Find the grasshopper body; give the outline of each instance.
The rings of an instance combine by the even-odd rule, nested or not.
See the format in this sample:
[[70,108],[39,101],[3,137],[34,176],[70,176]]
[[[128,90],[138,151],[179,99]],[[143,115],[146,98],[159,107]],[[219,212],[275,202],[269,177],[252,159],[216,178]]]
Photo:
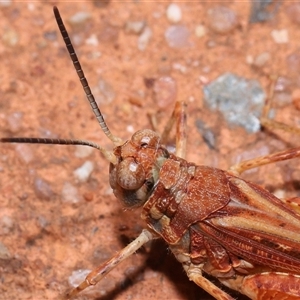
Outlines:
[[76,70],[88,99],[103,131],[115,146],[113,151],[107,151],[95,143],[78,140],[45,139],[33,138],[1,138],[0,142],[40,143],[49,144],[78,144],[98,148],[110,163],[110,184],[116,197],[128,208],[141,208],[141,216],[148,227],[135,240],[108,261],[91,272],[83,282],[65,297],[71,298],[90,285],[94,285],[119,263],[132,254],[148,241],[157,238],[163,238],[185,270],[189,278],[217,299],[234,299],[202,275],[207,274],[214,276],[223,284],[253,299],[263,300],[272,299],[282,299],[291,300],[300,298],[300,216],[280,200],[263,188],[240,178],[238,174],[245,170],[276,161],[300,157],[300,147],[244,162],[227,171],[205,166],[198,166],[179,157],[184,155],[184,136],[182,128],[185,119],[181,103],[176,104],[174,115],[179,115],[178,130],[179,148],[176,155],[169,152],[164,146],[159,135],[151,130],[141,130],[135,133],[130,140],[124,142],[111,134],[95,101],[76,55],[57,8],[54,8],[54,14]]
[[[182,264],[189,277],[205,289],[201,283],[202,277],[198,274],[196,280],[192,277],[195,269],[217,277],[224,285],[241,292],[253,299],[270,299],[273,294],[280,298],[291,294],[291,298],[300,296],[300,235],[299,226],[300,216],[283,204],[280,200],[258,185],[245,181],[229,172],[205,166],[197,166],[168,152],[159,142],[159,136],[152,131],[142,130],[133,135],[132,139],[113,151],[119,163],[110,167],[110,182],[116,196],[127,207],[137,207],[142,205],[142,215],[154,237],[159,236],[165,240],[176,257]],[[206,290],[218,299],[229,299],[220,292],[214,293],[214,288],[210,286]],[[131,168],[136,170],[136,176],[131,175],[134,179],[128,182],[128,177],[120,174],[129,174]],[[291,282],[283,288],[284,282]]]

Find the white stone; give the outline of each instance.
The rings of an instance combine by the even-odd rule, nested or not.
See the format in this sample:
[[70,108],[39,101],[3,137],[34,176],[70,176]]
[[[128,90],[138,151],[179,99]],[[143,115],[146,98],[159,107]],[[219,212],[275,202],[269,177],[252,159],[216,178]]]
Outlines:
[[2,39],[3,43],[7,46],[13,47],[17,45],[18,45],[19,41],[19,35],[17,31],[16,31],[12,28],[6,28],[5,32],[2,35]]
[[169,5],[166,12],[167,18],[170,22],[174,23],[178,23],[182,18],[182,14],[181,9],[178,4],[173,3]]
[[283,30],[273,30],[271,31],[271,35],[273,39],[275,42],[275,43],[279,44],[288,43],[289,41],[288,31],[285,29],[281,29]]
[[143,19],[142,21],[128,21],[125,26],[125,31],[128,33],[140,34],[142,32],[146,25],[146,23]]
[[189,44],[189,37],[190,33],[188,28],[186,26],[182,25],[171,25],[170,27],[166,29],[165,33],[165,37],[167,42],[170,47],[175,48],[180,48],[187,47]]
[[254,57],[251,55],[246,55],[246,63],[251,65],[251,63],[252,65],[254,61]]
[[2,243],[0,241],[0,259],[7,260],[11,258],[11,255],[9,251],[6,246]]
[[268,52],[264,52],[255,57],[253,64],[257,67],[263,67],[269,60],[270,62],[271,56],[269,52]]
[[80,283],[84,281],[86,277],[91,271],[92,270],[84,269],[78,269],[80,270],[73,271],[71,275],[68,279],[70,286],[75,287],[77,287]]
[[98,46],[99,42],[98,43],[98,39],[96,35],[97,34],[93,34],[88,38],[86,40],[86,44],[94,46]]
[[145,27],[145,28],[142,34],[139,36],[138,41],[138,48],[140,51],[144,51],[146,48],[149,42],[152,35],[152,31],[149,27]]
[[203,37],[206,33],[206,29],[204,25],[197,25],[195,29],[195,35],[199,38]]
[[69,20],[68,20],[71,25],[77,25],[85,23],[87,20],[91,18],[91,14],[87,12],[79,11],[81,12],[78,12],[69,18]]
[[75,186],[68,182],[65,182],[63,186],[62,193],[62,201],[68,203],[78,203],[81,199],[80,194],[79,196],[78,190]]
[[128,125],[126,128],[127,132],[132,133],[136,132],[135,131],[133,126],[132,125]]
[[76,169],[73,173],[76,178],[81,182],[86,182],[94,169],[94,165],[92,161],[86,161],[82,166]]

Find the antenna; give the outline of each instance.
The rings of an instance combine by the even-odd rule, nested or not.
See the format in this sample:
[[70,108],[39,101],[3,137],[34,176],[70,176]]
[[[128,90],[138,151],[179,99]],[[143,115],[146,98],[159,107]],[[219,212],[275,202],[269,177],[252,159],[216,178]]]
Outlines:
[[[59,12],[58,8],[54,6],[53,9],[56,21],[70,56],[83,88],[87,98],[101,128],[105,134],[114,144],[116,147],[124,143],[120,138],[113,135],[110,131],[96,102],[80,64],[77,56]],[[99,145],[95,143],[89,141],[76,139],[61,139],[41,138],[19,137],[9,137],[7,138],[0,138],[0,143],[27,143],[40,144],[73,145],[78,145],[89,146],[97,149],[101,151],[105,158],[113,164],[117,164],[116,158],[112,151],[106,150]]]
[[111,134],[100,110],[98,106],[92,93],[87,80],[82,69],[79,61],[64,24],[59,12],[58,8],[54,5],[53,9],[56,21],[70,56],[83,88],[87,98],[94,113],[103,131],[108,138],[117,146],[121,145],[123,143],[121,139]]

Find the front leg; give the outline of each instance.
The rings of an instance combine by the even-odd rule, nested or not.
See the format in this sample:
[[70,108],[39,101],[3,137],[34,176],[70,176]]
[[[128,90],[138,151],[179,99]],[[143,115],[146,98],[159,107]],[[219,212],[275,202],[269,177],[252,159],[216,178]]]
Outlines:
[[69,292],[63,299],[68,299],[72,298],[85,289],[90,286],[96,284],[113,269],[120,263],[124,260],[130,256],[140,248],[146,243],[154,238],[152,234],[147,230],[143,230],[140,235],[123,249],[115,255],[108,261],[91,271],[86,278],[80,285]]

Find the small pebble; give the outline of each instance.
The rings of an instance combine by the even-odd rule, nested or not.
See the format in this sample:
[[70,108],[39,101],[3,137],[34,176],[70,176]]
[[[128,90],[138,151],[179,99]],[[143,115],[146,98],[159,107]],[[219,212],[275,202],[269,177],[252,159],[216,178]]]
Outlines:
[[182,18],[182,12],[180,6],[178,4],[172,3],[167,7],[166,16],[167,14],[167,19],[172,23],[178,23]]
[[136,34],[141,34],[144,29],[146,25],[146,22],[143,20],[139,21],[127,21],[125,25],[125,32],[131,34],[131,33]]
[[176,81],[171,77],[167,76],[163,76],[156,80],[155,80],[153,88],[154,94],[154,98],[159,108],[165,109],[172,105],[175,102],[177,94],[177,88]]
[[0,220],[0,235],[6,235],[10,233],[14,226],[14,222],[12,218],[11,217],[7,215],[3,215],[1,219]]
[[206,30],[204,25],[197,25],[195,29],[195,35],[199,38],[203,37],[206,33]]
[[165,37],[167,42],[170,47],[175,48],[180,48],[187,47],[189,44],[189,39],[190,33],[187,27],[183,25],[171,25],[165,32]]
[[280,199],[284,199],[286,196],[286,191],[282,189],[278,189],[273,192],[274,196],[275,196]]
[[293,83],[292,84],[292,80],[284,76],[279,76],[276,81],[275,83],[274,90],[276,92],[283,92],[290,91],[291,88]]
[[62,201],[66,203],[70,203],[73,204],[77,203],[81,201],[81,198],[77,188],[75,186],[68,182],[65,182],[63,186],[61,194],[62,194]]
[[256,132],[260,130],[260,125],[259,116],[264,103],[265,94],[259,82],[255,80],[249,80],[231,73],[225,73],[203,88],[204,95],[204,99],[211,109],[217,109],[221,112],[228,123],[234,125],[242,126],[250,133]]
[[246,55],[246,63],[250,65],[252,65],[254,63],[254,59],[252,55]]
[[94,169],[94,163],[91,161],[86,161],[82,166],[76,169],[73,173],[76,178],[81,182],[86,182],[90,176]]
[[15,146],[16,152],[21,159],[26,163],[28,164],[33,160],[34,156],[30,146],[26,144],[18,144]]
[[79,158],[85,158],[92,154],[92,153],[94,149],[92,147],[77,145],[75,147],[75,156]]
[[288,16],[289,21],[290,20],[294,23],[298,25],[300,25],[300,3],[294,3],[288,6],[286,11]]
[[132,134],[135,132],[134,127],[131,125],[127,125],[126,130],[128,132]]
[[176,70],[177,70],[184,74],[187,72],[187,67],[179,63],[174,62],[172,65],[173,69]]
[[93,34],[88,38],[87,38],[85,42],[87,45],[98,46],[99,44],[99,42],[97,36],[94,34]]
[[34,3],[28,3],[27,6],[28,10],[31,11],[35,11],[36,7]]
[[85,201],[89,202],[93,201],[94,197],[94,193],[90,192],[85,192],[83,195]]
[[283,30],[273,30],[271,31],[271,35],[273,39],[275,42],[275,43],[279,44],[288,43],[289,41],[288,31],[285,29],[281,29]]
[[266,64],[269,60],[270,62],[271,56],[269,52],[264,52],[255,57],[254,62],[253,60],[253,65],[259,68],[260,68],[266,65]]
[[19,35],[14,29],[10,28],[6,29],[2,36],[2,40],[5,45],[11,47],[13,47],[17,45],[19,41]]
[[249,23],[254,23],[265,22],[273,19],[276,15],[279,10],[282,3],[278,1],[266,0],[256,0],[258,1],[253,1],[249,2],[251,7],[250,18]]
[[10,132],[15,133],[19,131],[21,129],[22,125],[23,113],[21,112],[15,112],[7,116],[7,120]]
[[133,92],[128,95],[128,99],[129,103],[133,105],[138,107],[142,107],[144,103],[145,99],[145,91],[141,90],[140,90]]
[[139,37],[138,40],[138,48],[140,51],[144,51],[146,48],[152,36],[152,30],[147,26]]
[[92,270],[84,269],[85,270],[80,269],[79,270],[73,271],[71,275],[71,276],[68,277],[68,281],[70,286],[73,287],[77,287],[80,283],[84,281],[86,277],[91,271]]
[[90,13],[81,11],[82,12],[78,12],[69,18],[68,21],[71,26],[76,26],[81,25],[85,23],[91,18],[91,14]]
[[0,259],[7,260],[11,258],[12,257],[7,247],[1,242],[0,243]]
[[209,28],[217,33],[224,34],[229,32],[233,30],[238,24],[237,16],[235,12],[227,7],[225,6],[217,6],[207,11],[208,24]]
[[42,199],[49,200],[53,197],[54,193],[50,184],[50,183],[39,177],[36,177],[34,181],[34,191],[37,197]]

